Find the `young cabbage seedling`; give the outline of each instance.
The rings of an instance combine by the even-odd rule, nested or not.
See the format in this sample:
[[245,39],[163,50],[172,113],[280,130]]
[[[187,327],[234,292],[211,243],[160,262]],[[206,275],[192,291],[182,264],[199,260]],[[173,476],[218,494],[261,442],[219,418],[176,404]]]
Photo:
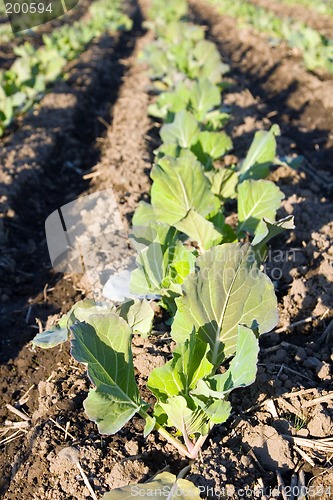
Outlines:
[[[147,386],[156,398],[155,407],[150,414],[150,406],[141,398],[135,377],[131,345],[133,331],[137,323],[130,312],[133,306],[145,327],[153,319],[144,303],[132,303],[130,307],[114,309],[76,306],[67,320],[71,336],[71,353],[76,360],[86,364],[89,377],[94,386],[83,404],[89,418],[97,423],[99,430],[102,434],[115,434],[137,413],[146,420],[144,436],[155,430],[173,445],[182,455],[194,460],[214,425],[225,422],[230,414],[232,408],[227,398],[232,390],[252,384],[256,377],[258,348],[258,335],[272,329],[277,324],[277,306],[273,285],[269,279],[259,268],[255,253],[251,245],[237,243],[220,245],[208,251],[197,259],[194,271],[186,277],[182,286],[182,295],[176,299],[177,310],[172,327],[171,334],[176,343],[171,360],[151,372]],[[221,372],[221,366],[226,362],[230,363],[228,368]],[[35,343],[42,345],[41,338],[37,336]],[[150,315],[145,324],[144,314]]]

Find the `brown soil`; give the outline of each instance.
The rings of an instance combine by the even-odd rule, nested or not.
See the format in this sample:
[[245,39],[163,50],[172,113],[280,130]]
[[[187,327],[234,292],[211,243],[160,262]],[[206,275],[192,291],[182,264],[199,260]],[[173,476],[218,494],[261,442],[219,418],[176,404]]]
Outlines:
[[329,16],[321,14],[315,11],[300,5],[290,5],[278,2],[272,2],[268,0],[250,0],[252,4],[268,9],[279,17],[284,18],[292,18],[301,22],[316,30],[329,39],[333,39],[333,18]]
[[151,152],[147,147],[147,141],[151,140],[148,134],[151,128],[151,123],[147,114],[147,109],[149,102],[149,96],[146,91],[150,83],[147,74],[146,67],[137,63],[136,59],[143,45],[148,42],[151,37],[148,33],[142,40],[138,39],[135,53],[132,58],[126,61],[127,70],[126,75],[123,79],[121,91],[116,103],[112,111],[111,122],[106,137],[102,143],[103,153],[101,160],[93,169],[98,174],[92,185],[93,191],[106,189],[112,186],[115,193],[124,224],[128,227],[135,209],[141,198],[147,196],[150,186],[149,172],[151,167]]
[[[95,425],[88,421],[81,406],[89,386],[84,368],[70,358],[67,345],[47,351],[33,351],[29,345],[22,347],[33,334],[34,317],[40,318],[44,324],[48,316],[69,308],[82,294],[73,288],[74,276],[61,277],[52,275],[47,259],[42,223],[50,212],[81,192],[92,192],[112,186],[124,221],[128,221],[139,199],[147,194],[150,184],[148,175],[157,138],[155,125],[147,119],[149,82],[144,67],[137,63],[138,52],[151,37],[141,31],[138,11],[134,31],[117,42],[113,40],[105,53],[99,43],[83,56],[86,66],[75,67],[66,91],[60,86],[57,110],[58,127],[46,113],[51,101],[42,102],[36,115],[29,116],[11,139],[13,153],[7,156],[7,171],[18,187],[8,189],[6,228],[6,256],[13,261],[2,294],[5,306],[3,343],[4,349],[0,388],[3,401],[0,410],[1,422],[21,420],[5,404],[17,405],[30,419],[12,441],[0,447],[0,463],[4,471],[0,485],[5,499],[86,499],[90,495],[75,467],[57,455],[67,445],[79,449],[80,461],[97,495],[119,486],[146,480],[166,466],[176,475],[187,462],[154,433],[144,440],[142,419],[136,418],[115,436],[100,436]],[[279,215],[295,214],[296,230],[275,240],[265,268],[275,283],[280,309],[280,325],[276,331],[262,337],[257,382],[232,396],[233,414],[225,425],[215,426],[201,456],[193,465],[188,479],[204,487],[209,499],[219,499],[225,488],[232,499],[239,500],[241,488],[267,489],[259,498],[278,498],[276,469],[288,486],[294,472],[304,471],[306,483],[318,488],[332,485],[330,454],[305,448],[301,438],[319,439],[333,434],[333,399],[315,400],[329,393],[332,385],[332,337],[333,272],[332,235],[333,205],[321,190],[320,181],[311,178],[314,170],[309,167],[299,171],[281,165],[270,174],[286,195]],[[260,96],[258,81],[250,85],[249,59],[235,57],[232,86],[224,96],[234,118],[227,127],[235,146],[232,156],[243,156],[256,130],[268,127],[280,119],[284,135],[279,140],[279,155],[302,152],[320,164],[306,140],[294,143],[300,122],[286,119],[288,108],[284,102]],[[154,328],[162,333],[145,341],[137,337],[134,341],[134,360],[138,382],[147,398],[143,385],[151,369],[169,359],[171,347],[166,326],[160,318]],[[220,39],[221,18],[200,4],[200,16],[210,22],[211,33],[225,54],[228,43]],[[29,145],[28,129],[33,127],[34,134],[41,133],[39,145],[24,169],[24,148]],[[102,139],[98,116],[111,123]],[[87,170],[93,179],[89,186],[81,181]],[[302,122],[303,139],[311,132]],[[91,64],[99,74],[89,79]],[[323,168],[323,173],[332,183],[332,174]],[[88,86],[82,74],[84,67],[87,72]],[[24,283],[12,284],[20,276]],[[262,45],[257,43],[258,59]],[[307,322],[289,326],[310,317]],[[319,498],[332,498],[326,492]],[[29,231],[29,244],[24,227]],[[68,101],[73,107],[64,108]]]

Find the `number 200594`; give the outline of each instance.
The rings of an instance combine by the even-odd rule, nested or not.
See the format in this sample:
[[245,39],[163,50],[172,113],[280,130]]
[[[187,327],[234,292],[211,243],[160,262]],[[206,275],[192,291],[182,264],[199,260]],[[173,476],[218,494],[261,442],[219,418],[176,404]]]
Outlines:
[[52,13],[53,9],[52,8],[52,4],[50,3],[46,5],[42,3],[7,3],[5,4],[6,8],[6,13],[9,14],[32,13],[30,14],[37,13],[43,13],[45,12]]

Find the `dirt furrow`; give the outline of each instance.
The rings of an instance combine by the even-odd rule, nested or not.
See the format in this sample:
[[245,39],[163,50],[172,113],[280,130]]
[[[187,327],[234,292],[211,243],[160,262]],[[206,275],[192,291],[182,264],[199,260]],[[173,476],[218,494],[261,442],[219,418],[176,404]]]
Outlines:
[[[95,140],[105,132],[104,116],[108,116],[110,103],[115,102],[124,69],[121,58],[132,52],[135,29],[132,33],[119,36],[104,36],[67,68],[68,80],[57,84],[51,93],[47,94],[36,108],[26,116],[19,125],[19,129],[4,141],[1,155],[0,184],[1,191],[0,208],[2,216],[0,220],[0,267],[3,277],[0,290],[1,320],[1,341],[4,348],[2,357],[6,359],[16,353],[33,332],[30,326],[36,316],[44,317],[51,312],[47,305],[48,301],[34,298],[48,282],[48,288],[55,286],[57,276],[51,272],[45,237],[44,222],[50,213],[88,188],[88,182],[83,180],[83,175],[97,163],[100,152]],[[65,294],[73,295],[77,293],[69,287]]]

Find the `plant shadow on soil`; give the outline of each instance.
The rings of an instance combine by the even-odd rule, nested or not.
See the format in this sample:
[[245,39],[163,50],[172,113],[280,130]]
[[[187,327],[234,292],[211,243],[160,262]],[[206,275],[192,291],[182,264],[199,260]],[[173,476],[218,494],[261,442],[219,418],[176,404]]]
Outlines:
[[[13,181],[17,187],[9,200],[11,211],[16,215],[4,217],[6,240],[3,255],[9,255],[10,261],[4,260],[5,265],[9,263],[4,269],[1,299],[0,341],[2,345],[0,362],[4,363],[17,355],[21,347],[33,337],[35,331],[32,327],[35,316],[44,321],[49,315],[64,311],[66,304],[81,298],[81,293],[73,288],[71,284],[63,279],[59,282],[61,275],[52,270],[45,237],[44,222],[50,213],[82,194],[89,194],[89,185],[81,176],[99,161],[100,151],[96,143],[105,130],[105,121],[110,115],[110,107],[117,99],[125,68],[122,61],[132,53],[138,36],[142,35],[142,14],[136,3],[132,13],[134,24],[131,32],[121,34],[118,38],[104,36],[98,42],[100,56],[91,61],[80,62],[70,69],[68,81],[57,83],[50,93],[57,99],[57,94],[68,93],[75,96],[70,125],[66,121],[65,103],[58,108],[41,106],[38,115],[31,111],[21,124],[28,126],[27,141],[31,132],[38,130],[37,142],[33,137],[34,158],[30,168],[40,167],[28,177],[25,170],[16,175]],[[30,160],[18,153],[22,146],[21,141],[14,136],[6,140],[6,146],[16,153],[22,163]],[[55,136],[55,140],[49,144],[48,137],[50,130]],[[41,293],[46,283],[52,291]],[[1,182],[0,190],[8,188]]]

